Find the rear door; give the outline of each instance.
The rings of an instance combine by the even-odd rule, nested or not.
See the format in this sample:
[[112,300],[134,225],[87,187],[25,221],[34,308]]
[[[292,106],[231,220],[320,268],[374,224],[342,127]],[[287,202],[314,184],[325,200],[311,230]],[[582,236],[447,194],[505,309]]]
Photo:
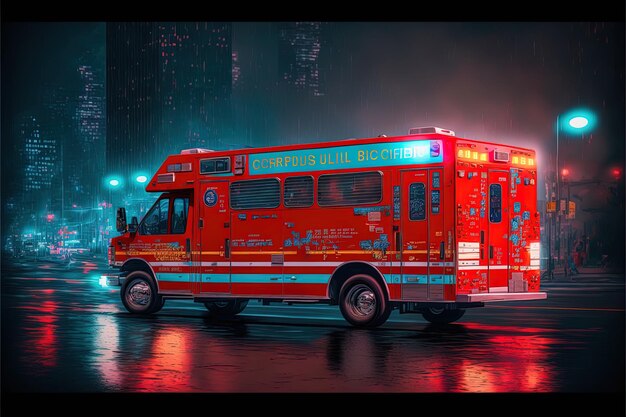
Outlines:
[[428,296],[428,272],[429,208],[428,204],[429,188],[429,174],[427,169],[401,171],[401,240],[402,280],[402,299],[421,299],[426,300]]
[[509,267],[508,263],[509,245],[509,211],[508,207],[509,201],[509,171],[490,170],[488,176],[488,207],[489,215],[488,238],[488,268],[489,292],[508,292],[508,283]]
[[196,276],[196,282],[194,288],[194,293],[207,295],[218,294],[229,294],[231,290],[230,234],[231,230],[229,202],[229,181],[201,181],[200,185],[199,220],[198,224],[200,233],[199,243],[200,247],[200,263],[199,272]]
[[427,196],[428,204],[429,237],[428,250],[428,273],[429,277],[428,286],[430,300],[444,300],[444,283],[449,283],[444,281],[444,259],[445,247],[443,201],[443,168],[429,169],[429,191]]

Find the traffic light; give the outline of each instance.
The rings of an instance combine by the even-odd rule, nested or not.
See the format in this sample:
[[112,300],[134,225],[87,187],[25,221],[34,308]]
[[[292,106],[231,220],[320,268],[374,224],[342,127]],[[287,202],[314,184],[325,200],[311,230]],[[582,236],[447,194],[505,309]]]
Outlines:
[[569,177],[570,173],[570,170],[567,168],[563,168],[561,172],[561,177],[565,179]]

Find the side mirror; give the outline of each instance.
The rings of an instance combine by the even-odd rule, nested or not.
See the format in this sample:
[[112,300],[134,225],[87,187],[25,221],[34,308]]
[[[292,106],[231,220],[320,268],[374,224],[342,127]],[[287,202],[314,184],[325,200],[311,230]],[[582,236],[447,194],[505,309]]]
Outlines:
[[128,226],[128,231],[131,233],[136,233],[138,229],[138,220],[136,216],[134,216],[131,218],[131,222]]
[[126,232],[127,228],[127,226],[126,211],[124,207],[121,207],[117,209],[116,222],[116,230],[121,233],[122,233]]

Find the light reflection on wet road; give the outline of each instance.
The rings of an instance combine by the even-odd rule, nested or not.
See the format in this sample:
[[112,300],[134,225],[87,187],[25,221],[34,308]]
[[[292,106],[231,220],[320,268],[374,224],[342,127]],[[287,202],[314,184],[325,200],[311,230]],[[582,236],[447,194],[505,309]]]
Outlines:
[[92,260],[82,260],[69,267],[46,262],[10,266],[3,262],[2,285],[2,357],[3,391],[55,391],[294,392],[483,392],[624,391],[624,278],[604,279],[589,283],[557,283],[546,286],[551,297],[545,301],[503,305],[468,311],[460,323],[442,327],[431,326],[419,316],[393,313],[389,322],[378,330],[359,330],[348,327],[335,306],[263,306],[253,301],[240,317],[226,321],[211,320],[202,305],[184,301],[168,301],[163,311],[152,317],[131,316],[122,308],[117,289],[102,289],[97,285],[98,265]]

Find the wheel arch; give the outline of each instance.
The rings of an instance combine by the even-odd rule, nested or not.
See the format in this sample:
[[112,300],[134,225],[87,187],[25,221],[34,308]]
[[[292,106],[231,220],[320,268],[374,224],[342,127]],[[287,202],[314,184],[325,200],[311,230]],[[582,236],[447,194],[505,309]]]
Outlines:
[[380,284],[384,294],[388,301],[390,296],[389,289],[383,275],[377,267],[366,261],[349,261],[339,265],[333,272],[330,279],[327,291],[327,296],[330,300],[332,304],[337,304],[339,296],[339,292],[344,282],[352,276],[360,273],[370,275]]
[[160,293],[158,281],[155,273],[150,264],[143,259],[139,258],[131,258],[126,260],[120,268],[120,272],[125,272],[129,273],[133,271],[141,270],[149,274],[152,279],[155,286],[157,290],[157,294]]

